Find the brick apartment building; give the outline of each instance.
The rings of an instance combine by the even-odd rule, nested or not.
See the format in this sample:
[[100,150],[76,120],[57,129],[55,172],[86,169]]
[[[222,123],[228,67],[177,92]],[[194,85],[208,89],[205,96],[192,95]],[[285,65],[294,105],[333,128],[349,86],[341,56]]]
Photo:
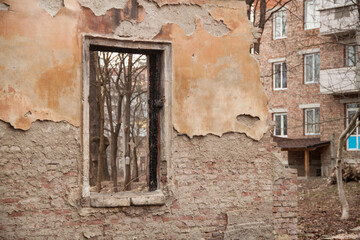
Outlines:
[[[275,123],[273,131],[274,140],[281,149],[284,162],[291,168],[297,168],[299,176],[327,176],[331,173],[336,153],[336,148],[340,134],[345,129],[349,116],[355,113],[360,103],[358,83],[359,57],[359,33],[356,34],[356,28],[359,29],[359,19],[357,7],[353,2],[337,0],[333,1],[323,0],[297,0],[289,3],[282,9],[273,14],[272,18],[267,22],[262,36],[260,48],[260,63],[262,74],[262,82],[268,96],[269,116]],[[345,160],[349,162],[359,161],[360,153],[360,133],[359,128],[347,141],[344,156]]]

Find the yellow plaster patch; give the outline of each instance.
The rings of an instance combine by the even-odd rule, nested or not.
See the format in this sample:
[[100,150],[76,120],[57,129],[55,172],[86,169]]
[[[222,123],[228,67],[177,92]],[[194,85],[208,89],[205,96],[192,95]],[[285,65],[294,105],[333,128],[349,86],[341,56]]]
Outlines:
[[[260,82],[260,75],[258,63],[249,53],[249,48],[252,38],[250,31],[250,26],[245,14],[239,13],[242,11],[231,9],[215,9],[211,12],[219,19],[221,14],[223,20],[229,27],[231,32],[225,36],[217,37],[212,35],[202,28],[199,21],[194,35],[186,36],[180,27],[174,24],[166,24],[156,38],[169,40],[173,42],[175,77],[173,85],[173,116],[174,126],[178,131],[191,137],[195,135],[204,135],[211,133],[220,136],[227,132],[243,132],[254,139],[259,140],[268,129],[267,116],[267,99]],[[259,118],[251,128],[237,119],[237,115],[244,114]]]
[[81,118],[81,54],[79,43],[80,36],[77,31],[78,14],[74,13],[80,10],[79,6],[72,1],[66,1],[66,8],[62,8],[54,19],[39,7],[36,0],[26,1],[9,1],[12,11],[0,12],[0,28],[2,32],[0,39],[0,81],[0,89],[2,93],[0,97],[0,119],[8,122],[16,128],[25,130],[30,128],[32,122],[38,119],[58,121],[65,120],[76,126],[80,126]]

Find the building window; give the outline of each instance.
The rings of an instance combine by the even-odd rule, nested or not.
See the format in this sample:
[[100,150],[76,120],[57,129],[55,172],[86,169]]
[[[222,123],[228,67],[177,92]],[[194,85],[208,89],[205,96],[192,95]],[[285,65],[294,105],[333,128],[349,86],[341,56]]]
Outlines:
[[305,74],[305,82],[306,84],[311,83],[318,83],[320,78],[320,54],[318,53],[314,53],[316,54],[309,54],[304,56]]
[[[172,80],[171,57],[171,44],[163,42],[149,42],[121,40],[89,36],[85,36],[83,43],[84,60],[83,107],[83,144],[84,170],[83,197],[90,197],[90,206],[101,207],[107,207],[138,205],[142,205],[143,201],[138,196],[143,192],[147,192],[148,205],[163,204],[163,196],[161,191],[154,191],[162,188],[166,183],[166,161],[163,157],[171,154],[170,139],[173,124],[169,121],[171,114],[170,104],[164,104],[167,99],[171,99],[171,85],[164,83]],[[95,192],[116,192],[118,191],[132,191],[132,193],[122,195],[121,201],[108,201]],[[156,200],[155,195],[161,196]]]
[[349,45],[345,46],[345,63],[347,67],[351,67],[356,65],[356,46],[354,45]]
[[320,134],[320,109],[318,108],[313,108],[311,109],[305,109],[305,135],[315,135]]
[[280,63],[274,63],[273,66],[273,72],[274,86],[274,90],[279,90],[288,88],[287,87],[287,69],[286,62],[282,62]]
[[275,136],[279,136],[286,137],[287,135],[287,113],[277,113],[273,115],[273,118],[276,124],[274,130],[274,134]]
[[273,37],[274,39],[278,39],[285,38],[287,33],[286,24],[286,11],[275,12],[273,19]]
[[320,26],[320,19],[319,4],[319,0],[306,0],[305,3],[305,14],[304,12],[305,20],[305,29],[310,29],[319,28]]
[[[347,150],[351,150],[349,151],[356,150],[360,150],[360,131],[359,126],[349,137],[347,141]],[[360,104],[347,104],[347,113],[346,119],[347,126],[357,111],[359,107]]]

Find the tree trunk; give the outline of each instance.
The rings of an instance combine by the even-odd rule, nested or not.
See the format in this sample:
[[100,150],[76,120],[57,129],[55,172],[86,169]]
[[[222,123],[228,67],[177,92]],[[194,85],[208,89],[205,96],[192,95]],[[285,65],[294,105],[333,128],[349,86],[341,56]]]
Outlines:
[[132,62],[132,54],[129,54],[128,58],[127,75],[125,81],[125,94],[126,98],[125,105],[125,127],[124,125],[125,132],[124,136],[125,152],[125,175],[124,186],[125,190],[130,190],[130,180],[131,176],[130,161],[131,150],[130,149],[130,131],[131,101],[131,94]]
[[343,185],[342,174],[342,150],[345,143],[345,138],[341,139],[341,137],[340,137],[337,151],[336,170],[337,183],[339,196],[340,201],[342,208],[342,214],[341,219],[348,219],[349,217],[349,206],[346,198],[344,189]]
[[117,144],[117,139],[118,135],[112,133],[111,136],[111,163],[112,177],[114,189],[114,192],[118,192],[117,179],[117,163],[116,163],[118,147]]
[[260,0],[260,9],[259,24],[258,26],[261,30],[261,35],[259,36],[254,44],[254,52],[259,53],[260,53],[260,46],[262,31],[263,33],[266,21],[266,10],[267,4],[265,0]]
[[337,182],[339,197],[342,208],[342,214],[341,219],[348,219],[349,217],[349,206],[346,198],[344,189],[343,184],[342,167],[343,149],[345,145],[348,136],[354,132],[358,126],[357,119],[359,118],[360,112],[360,108],[359,108],[344,131],[342,133],[339,138],[338,149],[337,147],[336,168],[336,172]]
[[97,81],[96,79],[97,86],[98,98],[100,109],[100,133],[99,131],[100,139],[99,146],[98,159],[97,180],[96,184],[97,192],[100,192],[101,188],[101,184],[103,167],[103,161],[104,141],[104,106],[105,86],[103,89],[104,92],[102,94],[100,71],[99,66],[101,65],[98,63],[98,59],[99,58],[95,57],[96,65],[96,71]]
[[133,151],[133,169],[132,178],[134,182],[139,182],[139,173],[138,169],[137,152],[137,148],[138,147],[134,146]]
[[102,169],[102,181],[108,181],[110,180],[110,176],[108,166],[107,154],[106,151],[109,145],[109,141],[107,137],[104,136],[104,146],[102,162],[103,162]]
[[89,130],[90,134],[90,165],[89,180],[91,186],[95,186],[96,184],[97,171],[98,159],[100,128],[100,112],[99,103],[97,95],[96,71],[96,66],[95,62],[96,52],[91,52],[90,57],[90,86],[89,95],[91,96],[89,99],[89,106],[91,110],[90,113],[90,126]]

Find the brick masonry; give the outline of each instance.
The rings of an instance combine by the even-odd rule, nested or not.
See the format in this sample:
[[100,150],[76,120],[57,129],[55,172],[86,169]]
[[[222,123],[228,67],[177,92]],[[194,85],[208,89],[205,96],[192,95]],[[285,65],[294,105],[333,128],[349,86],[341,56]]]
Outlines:
[[245,239],[273,239],[276,233],[287,234],[295,238],[296,230],[297,201],[296,192],[296,174],[288,171],[270,151],[273,146],[268,143],[269,135],[260,141],[251,140],[243,134],[229,133],[220,138],[212,135],[190,139],[185,136],[179,136],[175,131],[173,137],[172,162],[174,179],[169,179],[163,190],[166,196],[166,204],[162,206],[137,206],[114,208],[92,208],[85,205],[81,197],[82,175],[82,162],[80,129],[63,122],[37,121],[28,131],[14,130],[8,123],[0,122],[1,144],[0,151],[1,177],[1,187],[0,236],[5,239],[183,239]]

